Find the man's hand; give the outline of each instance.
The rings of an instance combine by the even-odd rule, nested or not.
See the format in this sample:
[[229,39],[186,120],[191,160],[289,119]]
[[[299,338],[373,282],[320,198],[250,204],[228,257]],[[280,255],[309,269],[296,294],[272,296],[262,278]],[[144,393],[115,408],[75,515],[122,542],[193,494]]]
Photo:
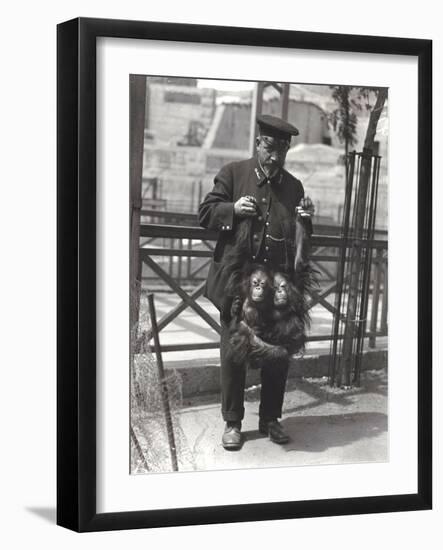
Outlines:
[[312,201],[309,197],[306,197],[300,200],[299,206],[296,207],[296,212],[302,217],[307,218],[305,217],[310,217],[315,213],[315,209],[314,205]]
[[255,216],[257,212],[256,211],[257,205],[255,197],[249,196],[242,196],[238,201],[234,203],[234,212],[236,216],[242,218]]

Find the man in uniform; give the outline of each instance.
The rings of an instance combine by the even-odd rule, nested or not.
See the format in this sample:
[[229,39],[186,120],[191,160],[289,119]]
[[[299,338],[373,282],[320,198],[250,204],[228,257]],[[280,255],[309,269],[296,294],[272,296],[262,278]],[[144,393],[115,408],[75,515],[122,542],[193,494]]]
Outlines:
[[[219,231],[219,236],[208,276],[205,295],[221,310],[228,276],[223,267],[224,258],[235,245],[238,220],[252,216],[250,261],[283,272],[290,272],[294,262],[295,215],[298,210],[310,235],[312,231],[310,219],[313,209],[310,199],[305,199],[302,183],[283,168],[291,137],[299,134],[296,127],[281,119],[270,115],[257,116],[259,135],[256,140],[256,156],[244,161],[233,162],[224,166],[215,177],[213,189],[204,199],[199,208],[199,224],[206,228]],[[244,396],[246,369],[233,364],[225,358],[229,340],[225,312],[221,311],[221,338],[220,344],[221,366],[221,394],[222,416],[226,423],[222,439],[224,449],[240,449],[242,444],[241,424],[244,414]],[[261,370],[261,390],[259,414],[259,429],[261,433],[268,435],[273,442],[281,444],[289,442],[289,438],[278,421],[281,416],[282,407],[289,364],[263,366]]]

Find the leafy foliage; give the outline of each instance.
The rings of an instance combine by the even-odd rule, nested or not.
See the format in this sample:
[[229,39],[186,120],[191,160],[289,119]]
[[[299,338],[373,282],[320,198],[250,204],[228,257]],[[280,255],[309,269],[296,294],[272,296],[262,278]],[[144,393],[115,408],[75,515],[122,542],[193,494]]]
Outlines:
[[338,106],[329,116],[329,120],[340,141],[346,143],[347,147],[354,145],[356,143],[357,121],[358,114],[366,111],[371,111],[374,105],[379,89],[366,87],[338,86],[330,86],[332,93],[332,97],[336,102]]
[[329,86],[332,90],[332,96],[339,106],[330,114],[329,119],[331,124],[341,143],[345,142],[350,146],[356,143],[357,118],[356,113],[350,110],[349,86]]

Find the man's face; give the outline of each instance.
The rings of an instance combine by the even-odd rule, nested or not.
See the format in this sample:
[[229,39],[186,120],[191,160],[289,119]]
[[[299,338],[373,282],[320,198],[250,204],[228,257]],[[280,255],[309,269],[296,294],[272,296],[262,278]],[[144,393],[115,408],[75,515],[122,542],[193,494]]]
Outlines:
[[268,177],[272,175],[284,166],[287,152],[289,148],[290,142],[284,139],[268,136],[258,136],[256,142],[257,156],[260,163],[265,172]]

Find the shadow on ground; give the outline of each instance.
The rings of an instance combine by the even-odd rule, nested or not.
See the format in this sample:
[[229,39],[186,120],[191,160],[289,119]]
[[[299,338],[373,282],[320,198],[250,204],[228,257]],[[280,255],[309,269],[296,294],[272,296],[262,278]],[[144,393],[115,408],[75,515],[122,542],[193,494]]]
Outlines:
[[[366,394],[373,394],[387,397],[388,391],[387,374],[385,370],[369,371],[363,373],[361,386],[347,389],[333,388],[330,387],[326,378],[312,378],[300,377],[288,379],[286,392],[299,390],[312,399],[307,403],[303,403],[290,408],[285,408],[285,414],[297,413],[314,408],[321,404],[326,403],[336,404],[343,407],[354,405],[356,397]],[[218,403],[220,399],[220,394],[212,392],[203,392],[183,399],[183,408],[195,406],[208,405],[214,403]],[[260,391],[260,386],[253,386],[245,390],[245,401],[253,401],[259,399]]]
[[366,394],[373,394],[387,397],[388,390],[387,381],[387,374],[385,371],[371,372],[364,373],[364,377],[360,387],[355,387],[347,389],[337,388],[331,388],[326,379],[311,378],[301,378],[288,380],[287,391],[298,389],[313,399],[308,403],[304,403],[285,410],[286,414],[297,413],[314,408],[323,403],[329,403],[338,405],[344,407],[353,405],[357,397]]
[[[322,452],[334,447],[342,447],[353,443],[359,440],[375,437],[388,430],[387,414],[372,412],[363,412],[346,415],[308,416],[286,418],[281,423],[291,439],[290,443],[280,446],[286,451],[295,451]],[[253,441],[267,438],[256,430],[244,432],[246,441]]]
[[53,524],[57,523],[56,522],[56,507],[27,507],[26,510],[31,513]]

